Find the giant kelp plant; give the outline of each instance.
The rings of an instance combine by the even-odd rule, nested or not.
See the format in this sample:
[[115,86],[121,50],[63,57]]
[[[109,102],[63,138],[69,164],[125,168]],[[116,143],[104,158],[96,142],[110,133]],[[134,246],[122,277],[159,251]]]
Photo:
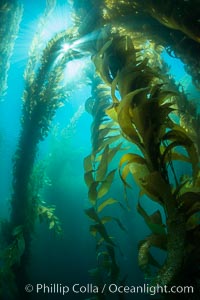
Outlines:
[[[45,23],[43,18],[33,42],[27,67],[24,74],[25,86],[23,102],[22,127],[19,142],[14,161],[13,190],[10,221],[2,226],[5,245],[3,267],[1,271],[2,295],[11,299],[22,298],[24,286],[27,278],[26,269],[30,255],[31,239],[37,217],[49,219],[49,227],[61,230],[59,222],[52,207],[45,206],[39,197],[38,190],[43,184],[36,181],[38,170],[35,161],[38,143],[44,139],[48,133],[51,121],[64,96],[63,73],[66,63],[71,60],[89,53],[96,69],[96,75],[88,74],[91,87],[91,97],[86,101],[85,108],[94,117],[91,129],[92,152],[84,159],[85,181],[88,187],[88,196],[91,206],[85,212],[92,222],[89,230],[96,240],[97,267],[90,271],[95,283],[99,285],[109,282],[124,284],[126,280],[126,274],[122,274],[118,257],[120,246],[116,236],[110,233],[111,226],[118,226],[123,232],[127,232],[125,227],[116,215],[107,214],[107,208],[116,206],[123,210],[127,202],[127,190],[132,188],[132,177],[140,189],[139,199],[136,203],[138,212],[143,218],[152,233],[138,244],[138,263],[144,274],[145,280],[151,285],[193,285],[195,291],[193,295],[180,295],[186,299],[198,299],[200,275],[200,248],[199,244],[200,230],[199,218],[200,210],[200,172],[199,168],[200,140],[200,117],[194,104],[167,73],[167,67],[161,57],[164,48],[171,56],[180,58],[186,66],[188,72],[192,77],[194,84],[199,87],[199,55],[200,51],[199,8],[198,1],[140,1],[94,0],[84,1],[76,0],[70,1],[74,10],[74,27],[65,31],[57,33],[42,50],[40,32]],[[124,188],[125,202],[111,195],[114,178],[118,175]],[[146,196],[158,204],[158,209],[150,216],[141,203],[141,198]],[[151,251],[152,247],[161,249],[167,253],[163,265],[156,261]],[[97,295],[97,299],[110,299],[106,290],[105,293]],[[45,14],[50,13],[55,3],[48,0],[49,5]],[[6,284],[11,292],[6,296],[3,291]],[[173,299],[172,295],[164,294],[164,298]],[[69,47],[62,51],[62,46],[67,43]],[[180,172],[180,166],[184,166],[185,173]],[[118,298],[123,299],[124,295],[119,294]],[[118,163],[112,168],[117,159]]]
[[[96,52],[92,57],[97,71],[106,85],[111,86],[112,105],[104,112],[120,126],[120,130],[125,139],[136,146],[136,151],[124,154],[119,163],[119,172],[125,188],[132,188],[127,179],[131,173],[141,190],[140,197],[146,195],[164,209],[166,221],[162,219],[161,212],[158,210],[150,216],[141,205],[139,201],[136,207],[153,233],[139,244],[138,262],[148,281],[153,285],[190,284],[194,286],[195,292],[193,296],[185,295],[186,299],[192,298],[197,299],[199,294],[199,259],[200,249],[198,245],[199,233],[200,184],[199,175],[199,115],[193,103],[189,101],[183,91],[178,88],[170,77],[166,75],[166,67],[159,56],[165,48],[169,54],[180,58],[187,66],[187,70],[191,74],[195,85],[199,86],[199,12],[194,14],[192,12],[196,3],[189,1],[166,2],[160,1],[105,1],[91,2],[91,11],[93,15],[89,17],[84,5],[74,1],[74,7],[78,13],[82,12],[88,22],[80,26],[80,33],[84,34],[102,27],[96,46]],[[96,223],[101,243],[103,239],[107,246],[111,244],[100,223],[107,224],[103,217],[98,216],[98,207],[108,202],[100,203],[98,197],[101,192],[101,180],[97,181],[91,180],[91,174],[99,174],[100,166],[91,165],[90,169],[86,164],[86,184],[90,175],[89,190],[89,197],[95,194],[95,209],[86,212]],[[151,247],[156,247],[166,251],[166,259],[161,267],[151,254]],[[106,144],[101,154],[100,162],[107,168],[108,158],[108,148]],[[177,159],[183,167],[187,164],[190,171],[181,175],[177,168]],[[97,139],[104,127],[98,127],[95,136],[92,130],[92,143]],[[109,250],[103,254],[109,257]],[[119,99],[115,96],[117,91]],[[167,296],[172,300],[172,295]],[[98,250],[100,242],[97,243]]]
[[47,207],[38,194],[42,185],[41,170],[35,163],[38,144],[47,136],[50,124],[56,110],[62,103],[65,99],[65,87],[63,81],[63,73],[67,62],[81,55],[72,50],[65,53],[62,48],[65,43],[73,38],[73,34],[72,30],[60,32],[51,39],[43,51],[43,41],[41,35],[41,30],[45,23],[45,21],[55,5],[55,1],[51,1],[47,6],[46,10],[40,20],[38,27],[38,31],[33,40],[29,54],[29,58],[26,69],[24,73],[25,87],[23,97],[22,119],[21,120],[22,127],[17,150],[14,157],[13,180],[13,192],[11,202],[11,212],[10,221],[2,223],[2,233],[5,250],[3,253],[3,262],[1,270],[1,287],[0,292],[5,299],[23,299],[25,293],[24,288],[27,278],[27,263],[30,257],[30,248],[32,235],[34,231],[34,225],[37,218],[46,219],[49,223],[49,229],[54,228],[59,234],[61,230],[58,218],[54,214],[55,207]]

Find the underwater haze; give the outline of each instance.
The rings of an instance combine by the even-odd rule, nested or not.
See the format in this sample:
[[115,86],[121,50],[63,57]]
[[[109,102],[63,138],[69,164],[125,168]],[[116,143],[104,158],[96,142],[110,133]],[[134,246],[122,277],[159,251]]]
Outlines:
[[[35,1],[0,0],[0,48],[2,60],[0,64],[0,220],[1,227],[0,240],[0,300],[77,299],[177,299],[152,290],[157,285],[197,286],[200,279],[198,242],[200,221],[199,208],[200,183],[199,174],[199,133],[200,123],[197,81],[193,76],[194,67],[187,67],[188,62],[169,41],[167,31],[174,33],[174,42],[177,35],[198,44],[197,38],[190,35],[188,30],[166,25],[164,18],[154,16],[155,11],[149,8],[153,1],[143,10],[139,1],[82,1],[48,0]],[[182,240],[170,238],[171,226],[174,222],[184,224],[174,236],[184,236]],[[182,261],[168,265],[168,276],[161,267],[180,256]],[[199,287],[194,298],[191,293],[183,299],[198,299]],[[145,22],[147,17],[153,19],[149,28]],[[159,22],[155,30],[152,35],[148,30],[153,30],[154,22]],[[131,17],[127,11],[131,9],[138,12]],[[166,202],[177,201],[177,206],[169,206]],[[191,282],[185,275],[190,270]],[[139,286],[139,292],[132,291]]]

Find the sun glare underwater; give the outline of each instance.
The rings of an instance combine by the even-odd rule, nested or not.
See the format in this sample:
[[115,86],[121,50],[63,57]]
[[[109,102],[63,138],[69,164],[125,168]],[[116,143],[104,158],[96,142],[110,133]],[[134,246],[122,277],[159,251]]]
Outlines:
[[200,77],[200,30],[198,1],[133,1],[101,0],[97,1],[63,0],[30,1],[26,0],[1,0],[0,5],[0,50],[1,54],[0,69],[0,164],[1,168],[0,201],[0,300],[41,299],[146,299],[178,299],[199,300],[200,288],[200,248],[199,244],[200,230],[200,113],[199,101]]

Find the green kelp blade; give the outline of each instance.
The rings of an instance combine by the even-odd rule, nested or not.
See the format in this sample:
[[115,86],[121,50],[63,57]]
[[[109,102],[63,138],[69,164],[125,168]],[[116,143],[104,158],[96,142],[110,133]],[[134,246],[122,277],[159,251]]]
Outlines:
[[139,135],[142,139],[143,142],[145,139],[145,134],[147,134],[147,130],[151,129],[151,124],[149,123],[147,128],[144,128],[147,126],[145,126],[147,122],[146,120],[147,120],[145,113],[145,108],[144,110],[145,104],[147,107],[147,103],[140,105],[130,110],[131,119],[134,124],[135,127],[137,131],[138,137]]
[[94,171],[93,170],[91,171],[85,172],[84,175],[84,180],[87,186],[90,187],[94,181],[94,176],[93,175]]
[[104,237],[105,242],[106,242],[111,245],[114,246],[115,246],[115,243],[113,242],[111,237],[109,236],[105,227],[102,223],[98,223],[98,224],[91,225],[90,227],[90,231],[95,237],[98,232],[103,239]]
[[93,170],[92,163],[92,155],[88,155],[88,156],[84,158],[84,168],[85,172],[88,172]]
[[[111,132],[111,128],[105,128],[103,129],[99,129],[98,134],[99,139],[103,139],[104,137],[108,135],[108,132],[109,134]],[[92,134],[96,135],[98,133],[95,132]]]
[[[163,106],[161,105],[166,104],[171,105],[175,104],[173,102],[173,98],[179,96],[179,93],[177,91],[169,90],[161,90],[160,87],[157,94],[159,105]],[[153,95],[154,97],[157,95]],[[171,99],[171,101],[168,100]],[[167,104],[166,102],[167,100]]]
[[174,159],[182,160],[187,162],[191,162],[191,159],[188,157],[178,152],[175,152],[173,151],[175,147],[180,146],[185,146],[185,141],[184,144],[181,144],[180,141],[175,141],[173,142],[166,147],[162,155],[162,161],[166,163],[166,162],[171,161]]
[[113,104],[112,106],[108,107],[105,111],[106,115],[110,117],[114,122],[118,123],[118,119],[117,110],[118,104]]
[[150,74],[144,74],[144,70],[148,69],[147,68],[146,64],[148,60],[149,59],[145,58],[136,66],[135,64],[130,64],[124,68],[120,72],[118,76],[118,87],[120,94],[123,98],[132,90],[133,90],[132,86],[134,81],[134,88],[137,89],[142,86],[147,86],[149,85],[149,81],[151,81],[155,75],[148,73]]
[[198,170],[199,156],[196,148],[195,147],[194,143],[187,133],[184,130],[184,129],[177,125],[174,125],[173,129],[168,132],[163,136],[163,140],[169,140],[173,142],[179,143],[180,146],[184,146],[186,149],[190,158],[192,165],[195,179],[198,174]]
[[85,210],[85,212],[87,215],[89,217],[93,220],[98,223],[100,222],[100,220],[94,208],[95,207],[91,207],[91,208]]
[[130,115],[130,110],[132,110],[132,106],[134,102],[133,97],[145,89],[138,89],[128,94],[123,98],[118,107],[117,114],[118,112],[118,121],[121,128],[124,134],[131,139],[132,142],[137,144],[141,144],[141,141],[137,131],[133,125],[132,117]]
[[142,188],[144,189],[147,195],[149,195],[152,200],[154,200],[162,205],[163,201],[167,201],[172,198],[171,189],[170,185],[167,184],[159,172],[155,171],[150,173],[146,176],[144,177],[142,182],[141,183]]
[[108,128],[112,129],[114,127],[116,130],[118,128],[116,123],[111,120],[107,120],[109,121],[100,124],[99,126],[99,130],[103,129]]
[[106,146],[111,145],[111,144],[117,142],[121,137],[122,139],[122,135],[121,134],[117,134],[119,135],[107,136],[101,141],[100,139],[100,144],[98,150],[98,151],[102,151],[100,150],[105,149]]
[[94,114],[93,115],[94,119],[92,123],[91,128],[92,131],[96,131],[97,127],[99,128],[100,124],[104,123],[105,122],[110,121],[109,117],[105,114],[105,110],[107,107],[108,106],[107,101],[101,101],[97,103],[99,104],[98,105],[97,107],[95,106]]
[[111,205],[115,203],[118,203],[118,201],[113,198],[110,198],[104,201],[99,205],[97,209],[97,213],[100,213],[103,209],[109,205]]
[[121,168],[123,164],[133,163],[146,164],[147,164],[146,160],[141,156],[136,154],[131,153],[128,153],[124,154],[120,160],[119,167],[120,168]]
[[106,178],[101,184],[98,191],[98,196],[96,197],[100,198],[104,196],[106,194],[107,194],[111,186],[114,179],[115,174],[116,170],[115,168],[114,170],[110,171]]
[[178,152],[173,151],[170,156],[171,156],[171,160],[179,160],[185,162],[191,163],[191,159],[188,157]]
[[49,228],[50,230],[54,228],[55,224],[55,221],[53,220],[51,220],[49,224]]
[[106,97],[108,98],[109,97],[110,99],[111,92],[110,94],[110,90],[108,90],[102,89],[98,91],[98,96],[101,100],[102,99]]
[[117,152],[121,150],[121,145],[122,147],[123,142],[120,143],[115,147],[110,148],[108,156],[108,162],[111,162],[114,157],[115,156]]
[[109,71],[107,63],[104,58],[105,53],[108,48],[109,48],[112,43],[113,39],[111,39],[106,42],[99,51],[92,59],[95,65],[97,73],[99,73],[101,77],[104,81],[106,84],[111,85],[112,80],[109,74]]
[[104,178],[107,172],[108,166],[108,157],[109,149],[109,145],[106,145],[106,146],[102,154],[102,157],[96,172],[96,180],[99,181],[103,181]]
[[[161,216],[161,214],[157,211],[152,215],[150,217],[142,207],[138,201],[137,210],[142,217],[144,218],[145,222],[149,228],[152,232],[152,233],[161,235],[165,235],[166,234],[164,225],[162,223]],[[160,222],[160,219],[161,221],[161,223],[160,223],[156,223],[159,221]]]
[[[159,124],[165,124],[166,116],[167,118],[168,114],[171,110],[163,105],[163,107],[159,107],[158,103],[154,100],[155,101],[147,101],[137,106],[131,110],[130,114],[133,122],[138,132],[138,134],[141,138],[144,143],[145,144],[149,144],[151,140],[154,136],[156,130],[159,139],[161,132],[161,125]],[[151,116],[151,118],[148,117]]]
[[134,175],[133,175],[136,170],[139,169],[141,175],[142,166],[143,164],[146,171],[147,172],[146,160],[142,157],[140,155],[129,153],[125,154],[124,154],[121,159],[119,164],[119,168],[120,176],[125,186],[130,188],[132,187],[128,184],[126,179],[129,174],[132,174],[134,177],[136,179]]
[[178,146],[176,142],[174,142],[172,143],[171,144],[167,146],[162,155],[162,161],[165,163],[175,160],[179,160],[184,162],[191,163],[191,159],[187,156],[179,152],[175,151],[174,152],[174,147],[179,146],[181,145],[179,143]]
[[113,217],[109,216],[105,216],[101,218],[101,223],[104,224],[105,224],[112,221],[113,219]]
[[95,147],[95,149],[98,148],[99,143],[100,145],[101,140],[103,140],[108,134],[109,132],[110,134],[111,130],[112,129],[108,128],[101,129],[100,130],[98,122],[97,124],[95,123],[92,129],[92,132],[91,137],[92,143]]
[[122,173],[119,169],[119,174],[122,181],[124,185],[125,190],[127,187],[131,189],[132,187],[127,181],[126,179],[129,174],[130,174],[130,170],[129,165],[125,165],[122,171]]
[[157,125],[159,126],[161,124],[165,125],[165,127],[170,125],[170,127],[174,124],[170,121],[169,114],[172,113],[175,109],[173,107],[173,103],[165,103],[160,106],[159,105],[158,115],[159,113],[158,118],[158,123]]
[[98,193],[97,191],[97,187],[99,183],[100,182],[93,182],[89,188],[88,195],[88,197],[90,201],[93,205],[96,203]]
[[[125,150],[121,148],[121,147],[123,143],[122,141],[121,143],[117,144],[117,146],[112,147],[109,149],[108,158],[108,163],[110,163],[118,151],[122,149],[123,150]],[[97,153],[99,154],[98,155],[95,160],[96,162],[100,162],[102,158],[102,154]]]

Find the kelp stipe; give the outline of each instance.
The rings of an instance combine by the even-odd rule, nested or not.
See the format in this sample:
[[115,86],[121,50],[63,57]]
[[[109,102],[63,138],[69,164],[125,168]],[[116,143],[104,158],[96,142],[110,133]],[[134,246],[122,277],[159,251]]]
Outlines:
[[[193,248],[188,236],[193,230],[198,237],[199,227],[199,223],[197,215],[199,212],[200,190],[199,181],[199,155],[195,137],[177,123],[173,121],[172,115],[175,111],[175,105],[179,97],[182,97],[177,90],[172,91],[165,88],[168,79],[161,75],[147,65],[148,61],[136,61],[132,55],[131,65],[124,65],[124,68],[119,68],[117,75],[113,74],[113,83],[121,95],[121,101],[110,109],[115,111],[121,129],[127,139],[138,146],[141,152],[141,155],[130,153],[124,155],[121,159],[119,166],[122,180],[125,186],[129,186],[126,179],[130,173],[141,189],[141,193],[146,195],[154,201],[158,202],[164,209],[166,216],[166,224],[163,223],[159,210],[150,216],[145,211],[139,202],[137,208],[152,232],[152,234],[139,244],[139,265],[152,284],[166,285],[170,286],[174,284],[182,284],[189,272],[185,263],[192,256],[196,255],[196,261],[198,264],[199,258],[197,249],[193,250],[188,250]],[[192,176],[188,175],[189,179],[183,182],[177,175],[177,171],[174,165],[175,160],[182,162],[186,161],[191,164]],[[157,247],[167,252],[167,257],[164,263],[160,268],[149,251],[151,247]],[[151,274],[150,269],[150,264],[158,269],[157,275]],[[188,156],[184,156],[178,147],[184,148]],[[196,272],[193,268],[190,274],[191,279],[198,270],[198,266]],[[169,172],[170,168],[175,180],[170,179]],[[117,42],[115,45],[115,53],[121,53],[116,50],[120,44]],[[196,238],[191,242],[196,245],[197,241]],[[128,54],[124,43],[124,53]],[[108,53],[103,57],[109,57]],[[117,61],[123,61],[119,57]]]
[[[67,62],[77,58],[81,58],[81,54],[73,50],[65,51],[62,48],[65,41],[72,42],[73,36],[72,30],[57,33],[48,43],[43,51],[40,47],[42,44],[40,40],[40,30],[36,35],[31,46],[30,55],[24,75],[25,83],[25,87],[23,97],[23,103],[21,124],[22,126],[17,150],[14,157],[13,180],[13,192],[11,202],[11,212],[10,221],[6,223],[3,229],[3,235],[6,245],[3,255],[3,265],[1,271],[1,288],[3,296],[7,299],[28,299],[29,295],[25,292],[24,288],[28,278],[27,268],[31,253],[31,241],[36,219],[45,220],[49,221],[49,229],[55,229],[58,233],[62,232],[58,218],[54,215],[55,207],[50,207],[41,199],[39,194],[40,184],[37,182],[41,176],[36,175],[42,171],[35,166],[35,161],[38,145],[40,141],[44,140],[48,133],[51,123],[56,111],[62,104],[65,94],[65,87],[63,83],[63,75]],[[40,21],[39,28],[52,8],[52,6],[48,6],[47,11]],[[9,290],[8,294],[4,291]]]
[[[160,67],[151,63],[156,61],[153,57],[158,53],[152,53],[149,57],[144,55],[145,43],[152,39],[159,47],[170,49],[187,64],[187,68],[193,77],[194,84],[199,84],[199,53],[199,43],[198,30],[189,30],[194,24],[185,22],[188,14],[186,8],[190,11],[194,8],[195,3],[186,3],[182,8],[182,2],[178,2],[178,6],[181,13],[176,20],[177,9],[173,9],[173,15],[169,16],[171,9],[163,11],[163,7],[158,8],[159,4],[149,0],[140,5],[140,1],[99,1],[103,12],[97,14],[99,22],[91,23],[86,27],[80,27],[81,32],[84,28],[84,33],[95,30],[99,24],[103,25],[109,22],[115,25],[102,28],[104,38],[97,43],[96,52],[93,56],[93,61],[99,74],[106,84],[110,86],[113,103],[111,107],[106,110],[107,115],[119,124],[123,135],[131,143],[136,144],[141,153],[126,153],[121,159],[119,165],[120,175],[126,189],[132,186],[126,178],[131,174],[141,189],[140,197],[145,194],[164,208],[166,219],[166,224],[158,211],[149,216],[139,201],[137,210],[142,216],[150,229],[152,234],[139,244],[139,264],[150,284],[154,285],[158,284],[162,285],[189,284],[193,285],[196,290],[194,296],[198,298],[199,291],[198,282],[200,277],[199,270],[199,256],[200,250],[198,245],[199,233],[199,203],[200,199],[199,160],[199,115],[192,104],[165,74],[164,65],[161,61]],[[151,247],[157,247],[167,252],[166,259],[162,266],[153,258],[150,251]],[[182,166],[186,163],[191,171],[181,177],[177,169],[177,159]],[[175,7],[169,0],[166,8]],[[171,299],[172,295],[166,294],[162,296]],[[117,99],[115,90],[119,93],[121,99]],[[75,0],[75,10],[78,5]],[[84,16],[84,7],[82,11]],[[91,169],[91,173],[95,170]]]

